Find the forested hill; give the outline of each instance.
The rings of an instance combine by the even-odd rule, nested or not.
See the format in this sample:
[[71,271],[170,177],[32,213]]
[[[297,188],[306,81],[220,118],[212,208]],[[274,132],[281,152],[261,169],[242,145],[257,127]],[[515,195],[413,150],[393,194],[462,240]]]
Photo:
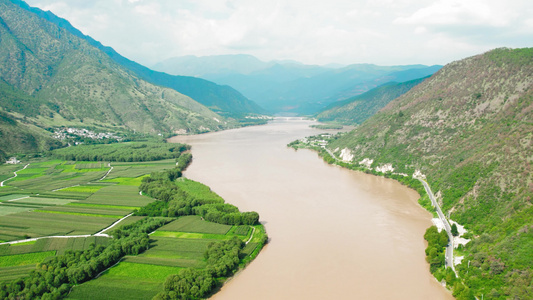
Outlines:
[[533,153],[532,149],[533,129],[533,48],[511,50],[503,48],[448,64],[433,76],[390,103],[383,109],[354,130],[331,143],[330,149],[349,149],[354,156],[354,163],[366,158],[374,159],[373,166],[391,162],[396,172],[412,174],[418,168],[425,174],[433,190],[438,192],[443,209],[454,220],[464,225],[471,232],[473,239],[466,247],[466,257],[457,268],[466,285],[480,298],[483,293],[485,299],[532,299],[533,261],[533,178],[532,171]]
[[362,94],[343,101],[339,101],[332,104],[327,107],[317,115],[317,119],[322,122],[333,122],[348,125],[353,125],[361,123],[385,106],[391,101],[409,91],[410,89],[419,84],[427,78],[422,78],[400,83],[390,82]]
[[188,76],[175,76],[160,72],[154,71],[148,68],[126,58],[116,52],[113,48],[104,46],[99,42],[90,37],[85,35],[80,31],[74,27],[66,20],[58,17],[49,11],[43,11],[39,8],[31,7],[21,0],[10,0],[22,8],[66,30],[75,36],[86,41],[91,45],[106,53],[110,58],[123,67],[132,71],[137,76],[151,83],[171,88],[183,94],[188,96],[209,108],[220,115],[238,118],[251,114],[261,114],[265,112],[259,105],[248,99],[239,92],[231,87],[226,85],[219,85],[207,80]]
[[[21,128],[27,141],[20,142],[22,148],[43,150],[40,136],[48,134],[41,128],[53,128],[59,126],[71,126],[125,130],[149,133],[202,132],[224,129],[229,127],[224,118],[192,99],[171,89],[153,85],[140,78],[111,59],[108,55],[65,30],[21,8],[9,0],[0,0],[0,92],[2,99],[0,106],[5,120],[12,121],[0,123],[0,135],[7,136]],[[11,143],[6,144],[6,138],[1,138],[0,147],[6,152],[17,151]]]

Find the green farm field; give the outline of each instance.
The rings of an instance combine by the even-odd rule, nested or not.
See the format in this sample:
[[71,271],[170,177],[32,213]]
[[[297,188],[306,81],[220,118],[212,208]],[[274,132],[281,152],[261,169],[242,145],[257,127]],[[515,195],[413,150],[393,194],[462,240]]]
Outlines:
[[225,235],[232,227],[231,225],[227,225],[209,222],[203,221],[200,216],[183,216],[174,221],[171,222],[160,228],[158,231],[190,232]]
[[124,185],[114,185],[103,188],[99,190],[83,201],[83,203],[94,204],[110,205],[123,206],[134,206],[139,207],[144,206],[154,201],[154,199],[143,195],[139,195],[139,191],[137,186]]
[[[176,167],[176,159],[152,162],[78,162],[57,160],[32,162],[15,180],[7,182],[9,187],[0,189],[0,243],[36,237],[45,237],[40,239],[13,244],[0,244],[0,282],[26,277],[30,280],[35,272],[31,273],[39,263],[51,264],[55,255],[68,255],[73,251],[94,249],[90,245],[112,246],[125,227],[147,217],[130,215],[105,233],[115,235],[116,240],[105,236],[92,236],[125,216],[155,201],[153,198],[140,194],[139,187],[145,175]],[[120,262],[103,272],[97,278],[75,286],[68,295],[67,299],[150,299],[163,290],[165,281],[169,275],[176,274],[183,268],[203,269],[207,267],[206,253],[211,244],[227,241],[234,237],[250,242],[241,250],[245,256],[241,266],[258,252],[258,245],[263,235],[257,236],[249,225],[226,225],[205,221],[200,215],[178,217],[151,233],[142,252],[136,255],[132,252],[123,255]],[[203,200],[223,203],[223,199],[206,186],[191,180],[181,178],[174,183],[188,195]],[[0,167],[0,174],[8,175],[14,168],[9,169]],[[257,225],[255,231],[264,234],[263,226]],[[225,278],[216,278],[221,284]],[[76,235],[88,235],[83,238]],[[45,236],[61,236],[51,238]]]
[[37,252],[21,254],[8,255],[4,256],[0,256],[0,267],[9,267],[27,265],[33,264],[34,265],[41,262],[46,258],[55,255],[55,251],[48,251],[46,252]]
[[64,235],[80,235],[93,234],[115,222],[118,218],[78,215],[60,214],[40,212],[34,212],[32,211],[12,214],[0,217],[0,239],[5,239],[1,235],[12,236],[7,241],[22,239],[26,236],[32,237]]
[[108,270],[100,277],[75,287],[69,295],[67,299],[152,299],[158,292],[162,290],[163,284],[167,276],[178,273],[179,268],[173,267],[142,264],[127,262],[122,262]]

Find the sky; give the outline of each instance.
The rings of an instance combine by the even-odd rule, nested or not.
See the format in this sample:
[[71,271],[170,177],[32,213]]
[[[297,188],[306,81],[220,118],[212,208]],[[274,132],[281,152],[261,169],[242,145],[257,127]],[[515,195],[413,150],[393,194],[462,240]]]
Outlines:
[[188,55],[202,56],[232,54],[250,54],[264,61],[277,60],[294,60],[308,64],[338,64],[371,63],[380,65],[433,64],[444,64],[501,47],[517,48],[533,46],[533,2],[529,0],[332,0],[325,1],[293,0],[91,0],[25,0],[29,5],[48,10],[67,20],[78,29],[128,58],[148,66],[172,57]]

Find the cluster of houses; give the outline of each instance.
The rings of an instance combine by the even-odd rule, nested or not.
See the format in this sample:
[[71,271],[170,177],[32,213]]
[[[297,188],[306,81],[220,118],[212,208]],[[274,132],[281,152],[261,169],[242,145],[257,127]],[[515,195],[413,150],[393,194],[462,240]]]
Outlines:
[[84,137],[94,139],[115,139],[120,140],[121,138],[115,134],[107,132],[108,133],[97,133],[87,129],[83,128],[57,128],[54,133],[54,138],[62,140],[69,138]]

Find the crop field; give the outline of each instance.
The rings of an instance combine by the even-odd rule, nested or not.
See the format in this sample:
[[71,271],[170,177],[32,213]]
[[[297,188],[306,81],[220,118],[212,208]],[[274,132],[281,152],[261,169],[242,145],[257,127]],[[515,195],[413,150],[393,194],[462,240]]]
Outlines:
[[126,215],[133,210],[127,207],[123,208],[104,207],[76,205],[61,205],[63,206],[48,207],[45,209],[40,209],[35,211],[39,212],[56,213],[75,214],[92,215],[90,214],[107,216],[109,215],[114,216],[119,216],[121,217]]
[[142,179],[146,176],[149,176],[147,175],[141,175],[143,176],[135,177],[118,177],[111,179],[107,179],[103,181],[107,183],[115,183],[118,185],[125,185],[138,186],[142,183]]
[[88,203],[74,202],[67,205],[70,207],[88,207],[106,209],[113,209],[128,210],[132,210],[140,208],[139,206],[130,206],[112,205],[96,204]]
[[[139,194],[139,187],[143,177],[153,172],[175,167],[174,159],[152,162],[111,162],[112,169],[105,179],[99,180],[111,169],[108,162],[77,162],[56,160],[48,162],[36,162],[20,173],[16,180],[8,181],[9,187],[0,189],[0,242],[26,239],[30,237],[90,235],[100,231],[134,210],[153,202],[152,198]],[[172,221],[150,235],[151,247],[139,255],[124,257],[121,262],[106,271],[99,277],[73,288],[67,299],[150,299],[163,289],[164,282],[169,275],[178,273],[181,268],[206,268],[204,254],[210,243],[229,239],[235,236],[247,241],[252,231],[250,226],[232,226],[203,221],[200,216],[183,216]],[[17,279],[29,275],[36,265],[51,256],[64,254],[68,250],[87,250],[91,244],[107,245],[114,240],[101,236],[67,237],[46,238],[9,245],[0,245],[0,281]],[[194,197],[220,202],[224,200],[205,185],[186,179],[179,179],[177,184]],[[245,254],[255,253],[258,243],[253,239],[244,249]],[[120,222],[120,226],[131,224],[146,217],[130,216]],[[0,169],[0,174],[12,176],[9,169]]]
[[[17,172],[18,176],[5,183],[10,186],[28,190],[37,190],[48,191],[82,184],[102,178],[109,169],[108,167],[92,168],[85,168],[82,166],[90,166],[94,165],[81,162],[77,164],[73,164],[66,162],[56,161],[49,162],[36,162],[32,163],[25,169]],[[78,164],[83,167],[77,168]]]
[[90,237],[68,238],[53,238],[41,239],[29,242],[9,245],[9,244],[0,245],[0,255],[9,255],[22,254],[36,252],[54,251],[58,254],[62,254],[67,250],[84,250],[89,248],[90,244],[94,243],[96,245],[106,245],[109,243],[110,239],[106,237],[96,236]]
[[91,194],[96,192],[105,186],[103,185],[80,185],[78,186],[74,186],[65,188],[60,190],[60,191],[65,192],[72,192],[87,193]]
[[171,160],[165,160],[154,162],[139,162],[135,163],[119,162],[113,162],[111,165],[113,166],[113,170],[106,179],[113,179],[121,177],[130,178],[135,178],[155,172],[167,169],[173,168],[175,166],[175,162],[172,158]]
[[167,276],[178,272],[179,268],[174,267],[151,265],[127,262],[120,262],[120,263],[107,271],[98,278],[75,287],[69,295],[67,299],[151,299],[163,288],[163,284]]
[[183,216],[167,224],[159,229],[159,231],[164,231],[187,232],[204,233],[225,235],[233,227],[230,225],[226,225],[215,223],[203,221],[200,216]]
[[31,271],[35,269],[35,265],[33,264],[31,265],[18,266],[10,267],[0,267],[0,282],[3,281],[7,281],[14,280],[18,278],[27,276]]
[[23,165],[1,164],[0,167],[0,181],[3,181],[14,176],[13,172],[14,172],[23,168]]
[[126,261],[155,265],[179,267],[189,267],[200,268],[205,266],[204,253],[206,250],[209,243],[218,240],[202,239],[186,239],[162,237],[153,237],[153,247],[138,256],[127,256]]
[[38,252],[19,254],[0,256],[0,267],[7,267],[27,265],[31,264],[35,265],[41,262],[48,257],[55,256],[55,251],[48,251],[46,252]]
[[34,237],[52,235],[76,235],[93,234],[113,223],[117,218],[94,216],[59,214],[39,212],[23,212],[0,217],[0,239],[5,240],[13,240],[22,239],[26,236]]
[[20,206],[9,204],[0,204],[0,216],[3,216],[16,213],[28,211],[34,209],[34,208],[26,206]]
[[78,200],[69,199],[49,198],[33,197],[28,197],[17,201],[12,203],[16,203],[21,204],[21,203],[28,204],[34,204],[44,206],[63,205],[75,202]]
[[24,198],[29,197],[29,195],[21,194],[8,194],[10,195],[5,195],[0,197],[0,202],[11,201],[20,199]]
[[231,235],[210,234],[198,233],[183,232],[163,231],[159,231],[159,230],[150,235],[153,237],[167,237],[185,239],[204,239],[223,240],[227,240],[231,239]]
[[154,201],[155,200],[147,196],[139,195],[138,187],[134,186],[124,185],[113,185],[101,189],[86,199],[83,203],[110,205],[133,206],[144,206]]

